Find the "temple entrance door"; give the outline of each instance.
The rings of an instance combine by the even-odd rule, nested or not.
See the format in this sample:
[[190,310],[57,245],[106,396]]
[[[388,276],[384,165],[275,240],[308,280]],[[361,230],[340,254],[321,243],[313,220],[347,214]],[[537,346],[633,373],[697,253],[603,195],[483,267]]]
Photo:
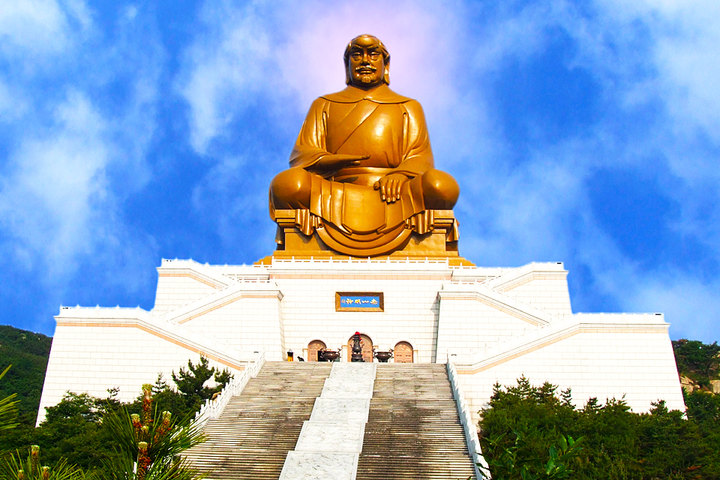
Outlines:
[[314,340],[309,342],[308,346],[307,361],[318,361],[318,351],[326,348],[326,344],[320,340]]
[[413,355],[413,349],[412,345],[404,341],[402,341],[397,343],[394,349],[394,359],[395,363],[413,363],[414,360]]
[[[361,334],[360,337],[362,350],[362,354],[364,362],[373,362],[373,344],[371,338],[365,334]],[[347,361],[351,361],[352,347],[352,336],[348,339],[347,348]]]

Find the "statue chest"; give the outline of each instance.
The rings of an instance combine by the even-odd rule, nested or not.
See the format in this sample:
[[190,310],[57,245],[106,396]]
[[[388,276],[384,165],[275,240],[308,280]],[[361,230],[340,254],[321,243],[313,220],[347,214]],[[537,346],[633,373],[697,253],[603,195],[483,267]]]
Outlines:
[[365,155],[370,155],[369,159],[363,162],[365,166],[388,167],[396,166],[400,163],[402,156],[401,148],[403,136],[403,127],[404,111],[399,104],[379,104],[367,101],[362,101],[354,104],[331,104],[327,119],[327,132],[326,143],[328,151],[335,153],[347,153]]

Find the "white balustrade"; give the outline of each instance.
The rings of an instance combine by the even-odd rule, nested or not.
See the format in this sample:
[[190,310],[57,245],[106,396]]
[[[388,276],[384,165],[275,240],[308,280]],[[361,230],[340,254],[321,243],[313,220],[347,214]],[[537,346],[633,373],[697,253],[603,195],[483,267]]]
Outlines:
[[460,420],[464,430],[467,447],[472,459],[475,471],[476,478],[479,480],[491,479],[490,475],[484,473],[480,469],[481,466],[485,472],[489,472],[488,466],[482,454],[481,447],[477,433],[477,428],[473,423],[471,413],[467,403],[464,398],[460,385],[456,368],[450,358],[447,359],[447,371]]
[[234,396],[240,394],[250,379],[256,377],[265,362],[265,357],[264,352],[260,352],[252,361],[248,363],[243,371],[239,376],[235,376],[228,382],[223,390],[214,399],[208,399],[195,416],[195,423],[199,428],[203,428],[206,423],[211,419],[215,419],[220,416],[230,400]]

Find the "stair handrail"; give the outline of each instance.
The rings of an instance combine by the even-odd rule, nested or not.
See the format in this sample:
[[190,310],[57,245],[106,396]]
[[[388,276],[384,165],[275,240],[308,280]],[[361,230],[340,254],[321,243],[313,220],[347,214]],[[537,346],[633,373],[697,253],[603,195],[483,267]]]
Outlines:
[[251,361],[246,364],[245,368],[239,376],[235,376],[229,381],[218,395],[211,399],[207,400],[195,415],[194,422],[199,428],[203,428],[209,420],[218,418],[222,413],[230,400],[234,396],[240,394],[250,379],[255,378],[265,362],[265,356],[264,352],[258,352]]
[[468,450],[472,458],[476,479],[481,480],[490,480],[490,475],[488,465],[483,456],[481,447],[475,426],[474,426],[471,413],[457,377],[457,369],[452,361],[448,356],[447,363],[447,371],[450,382],[460,421],[463,427],[466,442]]

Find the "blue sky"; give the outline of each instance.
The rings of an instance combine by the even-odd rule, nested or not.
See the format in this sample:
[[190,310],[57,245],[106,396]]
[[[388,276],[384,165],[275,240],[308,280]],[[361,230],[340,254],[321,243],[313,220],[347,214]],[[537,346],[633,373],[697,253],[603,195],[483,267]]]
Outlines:
[[1,323],[52,335],[59,305],[151,306],[160,258],[189,258],[213,264],[249,264],[273,252],[275,227],[267,214],[267,187],[273,175],[287,167],[288,156],[310,103],[316,96],[344,88],[342,53],[349,38],[361,33],[376,34],[391,52],[391,88],[424,104],[437,167],[456,176],[462,192],[455,211],[461,227],[460,253],[480,266],[517,266],[533,261],[564,261],[575,312],[665,312],[672,337],[716,341],[720,304],[720,4],[715,0],[686,2],[666,0],[510,1],[363,1],[266,1],[88,2],[84,0],[11,0],[0,6],[0,281]]

